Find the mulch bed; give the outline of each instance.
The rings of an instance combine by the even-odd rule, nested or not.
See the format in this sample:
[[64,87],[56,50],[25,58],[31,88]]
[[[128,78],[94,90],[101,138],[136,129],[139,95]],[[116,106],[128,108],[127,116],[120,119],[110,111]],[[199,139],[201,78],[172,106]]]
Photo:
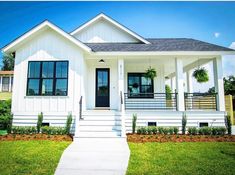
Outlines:
[[223,136],[215,136],[197,135],[158,135],[147,135],[131,134],[127,134],[127,138],[128,142],[140,143],[149,142],[235,142],[235,136],[231,136],[227,135]]
[[26,141],[35,140],[42,140],[59,141],[72,141],[73,139],[72,135],[54,135],[38,134],[7,134],[9,135],[0,136],[0,141],[9,141],[22,140]]

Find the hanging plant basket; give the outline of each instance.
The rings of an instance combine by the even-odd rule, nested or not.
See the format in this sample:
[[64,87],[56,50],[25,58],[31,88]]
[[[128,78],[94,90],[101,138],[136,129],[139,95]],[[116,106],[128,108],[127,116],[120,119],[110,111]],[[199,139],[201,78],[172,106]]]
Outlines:
[[210,81],[209,80],[209,78],[208,71],[203,67],[201,68],[196,69],[193,73],[193,77],[198,81],[196,82],[203,83]]
[[157,75],[157,73],[155,69],[150,67],[146,70],[145,77],[147,78],[154,79]]

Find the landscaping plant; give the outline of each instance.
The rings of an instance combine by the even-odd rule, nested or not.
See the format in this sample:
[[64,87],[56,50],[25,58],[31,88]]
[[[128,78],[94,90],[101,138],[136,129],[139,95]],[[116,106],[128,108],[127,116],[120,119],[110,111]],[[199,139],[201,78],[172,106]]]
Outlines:
[[41,129],[41,130],[43,134],[54,135],[62,135],[66,134],[66,131],[64,127],[60,127],[48,126],[43,126]]
[[43,119],[43,115],[42,111],[39,115],[38,113],[37,127],[37,132],[40,133],[40,130],[42,126]]
[[225,123],[228,133],[228,135],[231,135],[231,128],[232,122],[231,124],[231,119],[230,115],[226,115],[225,118]]
[[173,135],[174,133],[174,128],[173,127],[169,127],[169,129],[168,130],[170,135]]
[[7,100],[5,101],[0,101],[0,129],[3,130],[7,130],[8,134],[9,133],[11,132],[12,122],[13,116],[12,118],[11,109],[11,100]]
[[158,127],[158,130],[159,134],[163,134],[163,132],[164,128],[162,127]]
[[198,132],[197,128],[195,127],[188,127],[188,133],[191,135],[196,135]]
[[174,133],[175,135],[178,134],[179,130],[179,128],[177,127],[173,127]]
[[66,127],[65,125],[66,134],[69,134],[70,132],[72,121],[72,114],[71,113],[67,116]]
[[187,118],[186,113],[183,113],[182,120],[182,134],[185,134],[186,130]]
[[137,114],[133,114],[132,121],[132,133],[134,134],[136,130]]
[[146,78],[150,78],[152,80],[153,79],[157,76],[157,72],[156,72],[155,68],[153,68],[149,67],[146,71],[145,76]]
[[201,83],[208,82],[209,81],[209,77],[208,72],[204,67],[200,67],[202,68],[198,68],[193,72],[193,76],[197,81],[197,82]]

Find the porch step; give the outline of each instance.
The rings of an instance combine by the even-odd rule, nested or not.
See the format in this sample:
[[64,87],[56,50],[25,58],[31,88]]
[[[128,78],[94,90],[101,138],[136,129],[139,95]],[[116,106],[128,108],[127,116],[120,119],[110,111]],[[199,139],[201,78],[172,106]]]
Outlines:
[[110,138],[116,138],[121,136],[121,116],[119,111],[111,110],[88,110],[83,112],[82,117],[83,119],[79,121],[78,135],[74,137],[83,138]]

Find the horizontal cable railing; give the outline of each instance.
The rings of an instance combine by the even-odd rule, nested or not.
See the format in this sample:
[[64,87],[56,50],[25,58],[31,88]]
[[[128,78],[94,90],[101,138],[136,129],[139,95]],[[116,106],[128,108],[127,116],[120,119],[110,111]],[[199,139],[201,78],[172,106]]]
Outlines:
[[177,108],[177,93],[124,93],[124,99],[125,109],[128,110],[140,110],[144,109],[149,110],[176,110]]
[[216,110],[217,108],[217,102],[216,97],[217,99],[217,93],[185,93],[185,110]]

